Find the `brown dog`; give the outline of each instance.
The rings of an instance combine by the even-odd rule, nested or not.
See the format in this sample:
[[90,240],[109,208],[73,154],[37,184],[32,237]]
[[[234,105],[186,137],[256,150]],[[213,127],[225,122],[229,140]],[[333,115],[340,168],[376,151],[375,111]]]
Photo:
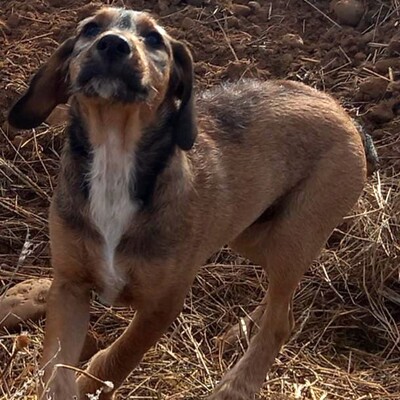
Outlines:
[[[79,24],[76,35],[64,42],[34,77],[26,94],[18,101],[9,114],[9,123],[20,128],[31,128],[43,122],[56,105],[71,100],[71,110],[59,182],[50,211],[50,229],[54,280],[49,297],[43,360],[44,378],[43,399],[64,400],[96,392],[102,385],[83,375],[76,381],[73,371],[57,367],[58,363],[74,365],[78,362],[88,325],[90,292],[94,288],[108,303],[132,305],[138,312],[121,338],[93,358],[87,370],[95,376],[119,386],[178,315],[198,269],[210,255],[226,244],[265,268],[270,280],[264,308],[258,311],[259,329],[242,359],[225,376],[209,398],[216,400],[248,400],[259,390],[270,367],[293,327],[291,302],[294,291],[307,268],[319,252],[333,229],[356,202],[362,190],[366,176],[366,159],[361,136],[351,119],[332,97],[298,83],[284,81],[268,82],[248,81],[222,86],[203,93],[194,101],[192,61],[188,48],[171,38],[148,14],[107,7]],[[113,398],[113,392],[100,394],[101,400]]]

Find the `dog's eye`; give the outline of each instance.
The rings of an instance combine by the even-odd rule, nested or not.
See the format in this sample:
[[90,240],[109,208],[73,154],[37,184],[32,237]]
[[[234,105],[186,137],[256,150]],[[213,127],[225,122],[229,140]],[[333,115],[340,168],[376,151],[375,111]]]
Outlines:
[[84,37],[93,37],[99,34],[101,30],[101,28],[98,24],[94,22],[90,22],[83,27],[81,33]]
[[151,31],[144,36],[145,43],[149,46],[153,48],[159,48],[163,43],[163,39],[160,33],[156,31]]

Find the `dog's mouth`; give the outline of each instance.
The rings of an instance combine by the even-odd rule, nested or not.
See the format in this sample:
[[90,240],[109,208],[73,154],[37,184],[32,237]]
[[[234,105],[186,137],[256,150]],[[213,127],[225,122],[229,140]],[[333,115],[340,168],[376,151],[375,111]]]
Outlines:
[[143,74],[124,63],[113,63],[107,64],[100,62],[91,61],[86,63],[81,69],[79,73],[73,89],[74,93],[81,93],[88,97],[98,97],[107,100],[124,103],[141,102],[145,102],[149,96],[149,89],[147,85],[143,84]]

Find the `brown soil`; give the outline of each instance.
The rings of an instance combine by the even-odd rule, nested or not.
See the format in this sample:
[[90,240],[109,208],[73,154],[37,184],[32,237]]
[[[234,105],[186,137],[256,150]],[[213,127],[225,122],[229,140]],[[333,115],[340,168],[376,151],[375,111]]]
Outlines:
[[[271,372],[263,394],[272,398],[337,399],[400,399],[400,372],[397,364],[400,357],[398,260],[400,252],[398,244],[400,203],[398,176],[400,169],[400,33],[400,11],[398,1],[362,1],[364,13],[356,27],[338,25],[334,5],[322,0],[261,0],[257,2],[221,0],[126,0],[106,2],[155,13],[173,36],[186,41],[193,53],[198,90],[229,80],[250,77],[265,79],[287,78],[300,81],[333,94],[375,139],[383,168],[371,181],[353,216],[331,238],[328,248],[305,279],[296,297],[297,332]],[[17,132],[5,124],[7,110],[18,94],[24,90],[31,75],[59,44],[71,34],[77,21],[90,14],[101,2],[49,0],[0,0],[0,281],[4,288],[28,278],[49,276],[50,269],[47,229],[47,210],[57,174],[60,148],[63,140],[62,127],[41,127],[35,130]],[[121,393],[140,398],[196,398],[209,392],[222,373],[244,350],[239,346],[231,355],[221,358],[211,338],[220,335],[227,326],[253,307],[261,297],[261,270],[224,250],[213,259],[197,281],[183,314],[168,335],[146,356],[141,369],[130,378]],[[38,324],[29,323],[24,327],[35,339],[29,353],[20,355],[12,362],[0,392],[0,398],[24,398],[33,391],[33,372],[42,338],[43,321]],[[103,342],[109,343],[123,330],[132,314],[130,310],[108,310],[95,302],[92,324]],[[6,349],[12,349],[12,335],[0,336],[0,372],[7,361]]]

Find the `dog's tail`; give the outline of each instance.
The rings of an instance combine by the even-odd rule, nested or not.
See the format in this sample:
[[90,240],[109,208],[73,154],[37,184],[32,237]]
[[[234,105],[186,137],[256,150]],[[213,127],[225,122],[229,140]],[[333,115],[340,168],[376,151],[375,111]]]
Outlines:
[[379,158],[371,135],[366,132],[362,125],[355,121],[354,122],[359,132],[363,142],[366,157],[367,165],[367,176],[371,176],[375,171],[379,170],[380,165],[379,162]]

